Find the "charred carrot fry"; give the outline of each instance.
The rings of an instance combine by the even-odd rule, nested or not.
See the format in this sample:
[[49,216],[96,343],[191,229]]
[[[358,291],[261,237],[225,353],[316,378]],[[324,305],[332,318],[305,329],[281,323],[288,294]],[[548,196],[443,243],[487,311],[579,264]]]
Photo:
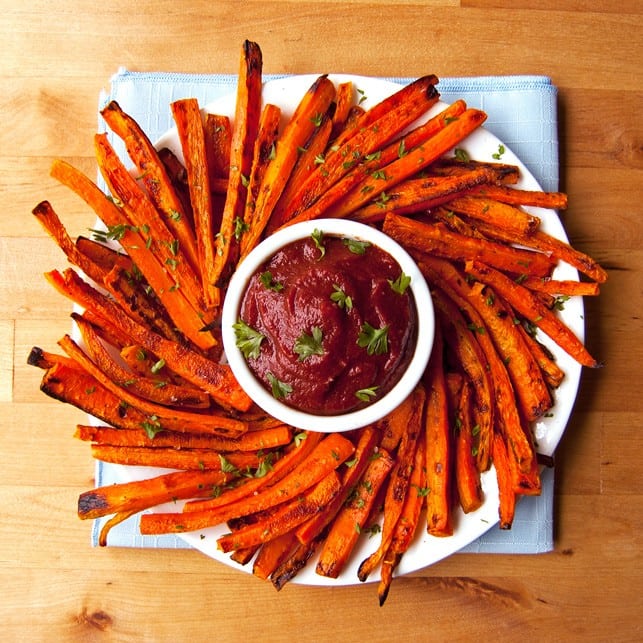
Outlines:
[[212,509],[191,511],[180,514],[175,513],[147,515],[141,519],[141,531],[148,534],[159,533],[169,533],[181,531],[190,531],[218,524],[231,519],[245,516],[274,507],[296,497],[305,490],[316,484],[345,461],[353,453],[354,448],[351,442],[339,434],[330,434],[319,443],[308,457],[275,485],[267,488],[255,495],[245,497],[242,501]]
[[169,341],[134,322],[107,298],[81,279],[72,270],[67,270],[62,274],[57,271],[51,271],[45,275],[49,282],[60,292],[85,308],[91,310],[101,318],[109,320],[120,328],[137,342],[166,362],[169,367],[188,381],[207,391],[220,405],[246,411],[251,407],[251,400],[235,380],[229,367],[212,361],[189,349]]
[[475,186],[489,182],[492,178],[491,172],[485,168],[481,168],[467,173],[451,177],[430,177],[418,179],[408,179],[401,182],[388,192],[386,200],[377,201],[359,208],[351,214],[351,218],[362,222],[373,223],[383,220],[384,216],[390,212],[400,215],[428,209],[447,203],[451,206],[455,199]]
[[207,393],[193,388],[186,388],[158,380],[139,376],[121,366],[112,356],[101,341],[98,334],[92,325],[80,315],[73,313],[72,316],[81,333],[85,346],[99,369],[112,381],[136,395],[161,405],[170,406],[206,409],[210,406],[210,399]]
[[355,123],[355,127],[349,129],[334,142],[332,153],[326,155],[324,162],[307,179],[293,199],[287,221],[291,223],[316,217],[313,213],[302,218],[302,212],[311,207],[318,198],[369,154],[375,153],[394,138],[438,100],[438,94],[435,89],[436,77],[428,76],[416,80],[369,110]]
[[577,296],[599,296],[600,284],[596,282],[567,280],[559,280],[544,278],[526,277],[520,281],[524,287],[537,292],[566,297]]
[[382,561],[378,591],[379,605],[383,605],[389,593],[393,573],[410,545],[418,527],[421,512],[424,505],[427,491],[426,482],[426,457],[427,457],[425,436],[421,434],[418,440],[413,469],[401,514],[396,523],[391,544]]
[[304,146],[314,131],[319,119],[326,113],[335,95],[335,86],[326,76],[319,76],[304,95],[284,129],[277,143],[274,156],[267,168],[257,196],[252,221],[249,228],[242,237],[242,256],[246,255],[257,243],[267,224],[297,160],[300,147]]
[[80,269],[90,278],[99,283],[101,283],[106,270],[88,258],[85,254],[81,253],[68,234],[54,209],[48,201],[43,201],[34,208],[32,212],[43,227],[54,240],[64,253],[69,261]]
[[82,236],[78,236],[74,242],[78,251],[85,256],[92,262],[97,265],[105,271],[109,271],[118,266],[129,271],[133,271],[133,263],[130,257],[98,241]]
[[516,184],[520,178],[520,171],[518,167],[514,165],[496,162],[488,162],[473,160],[460,160],[455,157],[442,157],[432,164],[431,169],[431,174],[442,176],[452,176],[473,170],[479,168],[484,167],[493,171],[496,177],[496,181],[503,185],[509,185]]
[[545,208],[548,209],[563,210],[567,208],[568,199],[566,194],[558,192],[545,192],[519,189],[510,187],[506,185],[494,184],[481,186],[472,190],[476,194],[503,203],[514,205],[521,205]]
[[177,194],[156,149],[143,130],[133,118],[124,112],[116,101],[110,101],[100,112],[112,131],[124,141],[128,154],[138,169],[142,183],[168,228],[179,242],[182,250],[194,271],[198,266],[194,234],[184,213],[182,203]]
[[332,128],[332,139],[336,138],[344,127],[349,117],[350,110],[353,105],[353,99],[354,87],[352,81],[338,83],[336,93],[335,106],[331,122]]
[[418,384],[413,395],[415,396],[414,414],[409,423],[408,430],[404,435],[398,449],[397,458],[386,489],[384,504],[384,514],[381,537],[378,549],[360,564],[357,575],[360,581],[364,582],[383,558],[391,544],[396,524],[401,514],[407,492],[409,487],[419,436],[423,429],[423,418],[426,402],[428,397],[423,386]]
[[599,367],[600,363],[593,358],[582,343],[570,329],[530,291],[505,275],[480,261],[468,261],[466,265],[466,272],[480,281],[489,285],[500,295],[519,313],[544,332],[564,350],[582,365],[593,368]]
[[377,428],[381,435],[380,447],[392,453],[396,450],[402,437],[406,431],[410,420],[414,412],[414,408],[417,403],[417,399],[414,393],[411,393],[401,404],[388,415],[377,422]]
[[110,463],[134,466],[147,466],[183,470],[220,470],[226,472],[236,469],[243,472],[257,469],[261,466],[263,458],[258,457],[255,453],[228,453],[224,455],[209,449],[177,449],[170,447],[149,448],[145,447],[126,447],[110,445],[94,444],[90,447],[92,455],[95,459]]
[[126,520],[137,513],[136,511],[125,511],[117,513],[113,516],[102,525],[99,535],[98,542],[99,546],[103,547],[107,546],[108,539],[108,535],[112,528]]
[[[166,147],[164,147],[158,150],[159,157],[168,175],[170,181],[182,206],[182,209],[188,222],[190,229],[194,231],[194,222],[190,200],[188,182],[186,169],[181,161],[173,151]],[[177,214],[173,214],[175,219]]]
[[120,386],[108,379],[96,364],[90,359],[69,335],[65,335],[58,343],[68,355],[77,362],[90,374],[102,383],[104,387],[120,398],[124,402],[145,413],[148,417],[155,418],[156,428],[192,433],[216,433],[233,436],[243,434],[247,429],[245,422],[223,414],[190,412],[166,407],[143,399],[129,392],[126,387]]
[[290,500],[270,514],[268,518],[242,528],[230,534],[220,537],[217,541],[218,548],[222,551],[226,552],[267,542],[290,531],[302,522],[319,511],[334,498],[341,488],[341,484],[337,472],[333,471],[310,488],[302,492],[300,496],[294,500]]
[[299,545],[292,554],[276,567],[271,575],[270,579],[273,586],[278,591],[282,589],[286,583],[293,579],[301,569],[303,569],[318,547],[322,539],[321,535],[311,542],[305,545]]
[[519,324],[517,328],[538,364],[548,385],[553,389],[558,388],[565,377],[565,373],[555,361],[551,353],[537,340],[531,334],[527,332],[523,325]]
[[149,449],[167,447],[171,447],[175,449],[208,449],[222,453],[233,451],[238,452],[268,451],[289,444],[292,433],[290,427],[283,425],[273,428],[268,428],[262,431],[250,431],[237,438],[227,438],[219,436],[206,434],[189,434],[165,431],[160,431],[151,439],[144,430],[126,429],[116,429],[105,426],[101,427],[82,425],[77,425],[75,437],[83,441],[90,441],[98,444],[129,447],[144,447]]
[[209,159],[208,166],[210,170],[210,178],[212,183],[214,179],[227,179],[230,169],[230,151],[232,136],[232,127],[228,116],[218,114],[206,113],[204,117],[204,125],[206,138],[206,142]]
[[387,451],[380,449],[376,457],[370,460],[366,470],[358,485],[341,509],[332,524],[328,535],[322,546],[316,569],[317,574],[331,578],[337,578],[344,567],[360,536],[361,532],[373,510],[380,491],[394,465],[394,461]]
[[171,108],[184,158],[194,225],[194,234],[196,238],[196,257],[197,275],[200,274],[206,306],[215,310],[221,303],[221,294],[211,273],[214,265],[214,220],[212,196],[210,181],[209,157],[206,146],[206,137],[201,113],[197,99],[187,98],[172,102]]
[[276,568],[298,548],[299,543],[292,530],[267,542],[262,545],[253,564],[253,574],[256,576],[265,580],[269,578]]
[[238,223],[243,221],[243,212],[247,196],[246,182],[250,174],[253,154],[253,144],[258,132],[262,98],[262,51],[256,43],[246,40],[243,45],[241,55],[234,121],[231,139],[230,156],[230,166],[227,191],[221,219],[221,225],[215,240],[215,262],[210,274],[219,286],[223,285],[229,277],[239,257],[239,245],[235,237],[235,229]]
[[81,519],[93,519],[116,513],[127,512],[138,512],[164,503],[182,499],[211,495],[213,491],[230,482],[233,478],[232,474],[219,471],[202,471],[185,471],[169,473],[139,481],[120,483],[97,488],[80,494],[78,502],[78,514]]
[[517,248],[491,241],[466,236],[450,231],[440,224],[430,224],[389,213],[384,220],[383,230],[410,250],[433,254],[450,260],[463,261],[476,259],[496,268],[518,274],[527,274],[539,277],[548,277],[554,267],[549,257],[539,252]]

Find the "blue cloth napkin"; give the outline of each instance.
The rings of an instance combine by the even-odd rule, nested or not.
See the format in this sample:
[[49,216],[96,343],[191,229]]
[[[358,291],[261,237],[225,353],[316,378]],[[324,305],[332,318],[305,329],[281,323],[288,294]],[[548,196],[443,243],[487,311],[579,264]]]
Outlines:
[[[486,77],[441,78],[438,87],[442,100],[448,103],[462,97],[469,106],[483,109],[488,115],[485,127],[503,141],[521,160],[545,190],[556,191],[558,185],[557,90],[549,78],[542,76],[490,76]],[[155,72],[132,72],[122,68],[112,77],[110,90],[101,93],[100,106],[113,99],[142,126],[149,137],[154,140],[173,127],[169,104],[181,98],[195,97],[204,105],[236,90],[236,75],[197,75]],[[553,550],[553,523],[554,469],[546,469],[542,475],[542,495],[525,498],[518,504],[512,530],[504,531],[494,527],[460,551],[467,553],[541,553]],[[133,518],[114,527],[109,533],[108,546],[189,548],[185,541],[173,535],[140,536],[137,518]],[[96,470],[96,485],[102,486],[119,482],[118,467],[97,461]],[[103,520],[95,520],[92,532],[92,543],[96,546]],[[120,140],[112,136],[112,142],[119,153],[126,155]],[[406,85],[411,79],[405,78],[385,78],[390,81]],[[99,121],[99,131],[105,131],[104,123]],[[265,76],[266,81],[281,76]]]

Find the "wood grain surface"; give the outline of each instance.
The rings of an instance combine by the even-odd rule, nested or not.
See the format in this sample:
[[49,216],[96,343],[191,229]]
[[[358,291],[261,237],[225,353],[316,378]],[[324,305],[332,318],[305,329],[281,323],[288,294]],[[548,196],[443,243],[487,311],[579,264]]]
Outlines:
[[[638,0],[472,0],[224,1],[110,0],[109,4],[76,0],[0,0],[1,125],[0,130],[0,508],[0,635],[3,641],[469,641],[634,641],[642,639],[643,430],[642,362],[643,174],[643,4]],[[61,265],[61,254],[29,213],[45,197],[55,202],[73,236],[86,231],[94,219],[72,194],[48,177],[52,159],[63,158],[93,173],[92,138],[97,122],[97,95],[120,65],[133,70],[236,73],[239,45],[245,37],[261,43],[267,73],[346,72],[386,76],[526,74],[548,74],[559,88],[562,186],[571,201],[563,221],[574,244],[600,261],[611,273],[599,299],[586,302],[587,343],[606,368],[584,373],[575,411],[557,455],[556,529],[555,552],[539,556],[457,555],[395,582],[386,605],[380,608],[372,585],[329,589],[291,585],[278,594],[270,585],[222,566],[193,551],[95,549],[90,546],[90,525],[76,519],[77,494],[93,485],[93,466],[86,447],[71,438],[81,412],[54,402],[38,392],[40,373],[25,363],[33,344],[53,350],[70,325],[68,304],[45,283],[42,272]]]

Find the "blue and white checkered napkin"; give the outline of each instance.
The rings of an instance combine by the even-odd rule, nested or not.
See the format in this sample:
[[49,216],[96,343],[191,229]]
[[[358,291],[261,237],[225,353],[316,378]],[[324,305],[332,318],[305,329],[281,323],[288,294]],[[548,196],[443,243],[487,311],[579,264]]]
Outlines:
[[[541,76],[472,77],[471,78],[442,78],[438,86],[442,100],[448,103],[462,97],[469,106],[484,110],[488,117],[484,126],[506,144],[521,160],[545,190],[556,191],[558,185],[557,90],[549,78]],[[152,141],[173,127],[169,103],[181,98],[196,97],[202,106],[236,90],[236,77],[231,75],[193,75],[173,73],[140,73],[122,69],[111,79],[111,89],[100,96],[101,106],[113,99],[141,125]],[[528,497],[518,504],[512,530],[504,531],[494,527],[460,551],[468,553],[541,553],[553,550],[553,520],[554,470],[546,469],[542,476],[542,494],[538,497]],[[137,519],[133,518],[116,526],[109,532],[109,546],[180,548],[190,547],[177,536],[140,536]],[[119,481],[116,467],[98,461],[96,471],[96,485],[103,486]],[[92,543],[96,544],[103,521],[96,520],[92,533]],[[411,79],[399,78],[386,78],[405,85]],[[120,141],[114,141],[115,147],[119,149]],[[105,126],[101,122],[98,127],[103,131]]]

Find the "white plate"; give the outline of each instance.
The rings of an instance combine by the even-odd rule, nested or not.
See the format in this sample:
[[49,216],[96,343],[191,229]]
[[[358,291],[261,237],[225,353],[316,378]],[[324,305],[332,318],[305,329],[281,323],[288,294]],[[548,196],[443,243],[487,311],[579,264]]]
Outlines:
[[[420,527],[413,543],[400,562],[396,575],[404,575],[428,566],[454,553],[474,541],[491,528],[498,528],[498,492],[494,470],[482,474],[482,485],[485,499],[481,509],[469,515],[456,511],[453,537],[439,538],[428,535],[425,528]],[[541,332],[538,337],[550,349],[565,372],[564,381],[555,393],[555,403],[552,416],[540,420],[534,427],[539,453],[552,456],[562,436],[572,411],[580,381],[581,367]],[[315,573],[315,559],[310,560],[306,566],[291,582],[312,585],[345,585],[358,584],[357,569],[362,560],[377,548],[379,538],[363,535],[339,579],[328,579]],[[275,80],[265,84],[263,91],[264,102],[274,103],[282,109],[282,120],[286,121],[317,75],[304,75]],[[239,566],[217,549],[216,539],[229,530],[223,526],[180,535],[188,544],[220,562],[250,573],[253,565]],[[367,109],[399,89],[400,85],[374,78],[343,75],[329,75],[336,83],[350,80],[365,98],[362,104]],[[470,158],[481,161],[493,161],[492,154],[497,152],[501,141],[487,130],[480,128],[458,146],[468,152]],[[582,297],[569,298],[560,316],[582,341],[584,337],[583,306]],[[567,236],[555,211],[537,208],[525,208],[542,219],[542,229],[560,239],[567,241]],[[519,166],[522,177],[517,187],[532,190],[542,190],[537,181],[511,150],[505,145],[502,162]],[[154,468],[105,465],[114,467],[119,480],[123,482],[151,477],[168,471]],[[234,93],[206,106],[205,110],[233,117],[236,97]],[[182,159],[182,154],[176,130],[169,130],[157,143],[157,147],[168,147]],[[555,269],[554,278],[578,280],[578,272],[565,263]],[[180,503],[170,503],[152,511],[181,511]],[[445,103],[439,103],[428,113],[429,117],[445,108]],[[376,572],[368,581],[379,580]],[[521,502],[531,502],[535,500],[526,497]]]

